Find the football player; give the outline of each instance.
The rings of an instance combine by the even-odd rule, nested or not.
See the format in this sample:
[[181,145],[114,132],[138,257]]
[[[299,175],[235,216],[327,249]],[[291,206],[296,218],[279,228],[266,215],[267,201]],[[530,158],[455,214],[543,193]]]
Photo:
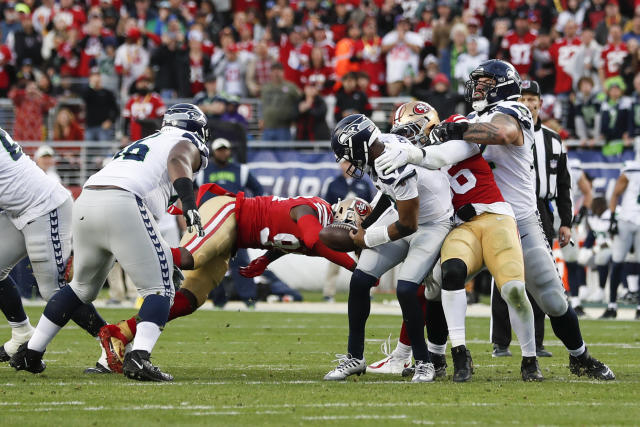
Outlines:
[[[437,168],[460,161],[480,152],[492,168],[495,180],[504,198],[514,210],[523,249],[526,284],[527,289],[550,319],[554,332],[569,351],[570,371],[577,375],[584,375],[603,380],[615,380],[615,375],[607,366],[590,355],[582,338],[577,316],[566,300],[562,283],[540,225],[536,205],[532,168],[533,123],[530,111],[523,105],[515,101],[520,95],[520,77],[511,64],[498,60],[489,60],[480,64],[471,74],[467,83],[465,96],[475,111],[468,115],[469,122],[464,121],[443,123],[432,130],[431,134],[439,144],[421,148],[410,145],[397,146],[379,161],[378,169],[391,171],[410,163],[430,168]],[[467,274],[456,271],[462,278]]]
[[[237,248],[248,248],[267,249],[266,253],[255,259],[247,266],[239,269],[244,277],[255,277],[261,275],[270,263],[288,253],[299,253],[312,256],[321,256],[351,271],[355,268],[355,261],[347,254],[331,250],[319,240],[320,229],[334,221],[331,205],[319,197],[303,197],[285,198],[274,196],[244,197],[243,191],[233,195],[215,184],[206,184],[200,187],[197,204],[208,191],[218,195],[203,203],[199,208],[206,235],[202,237],[190,231],[182,237],[181,245],[193,254],[194,270],[184,272],[184,281],[176,294],[168,315],[168,321],[191,314],[206,301],[211,291],[220,283],[228,269],[229,261]],[[125,355],[125,347],[135,336],[141,325],[142,310],[136,315],[115,325],[106,325],[100,332],[101,344],[106,351],[109,367],[116,372],[123,370],[122,360]],[[353,214],[347,209],[339,209],[351,201],[346,200],[335,210],[342,215],[337,220],[345,220]],[[358,214],[366,215],[369,208],[367,204]]]
[[174,291],[171,276],[173,264],[190,261],[187,250],[170,248],[161,236],[155,219],[163,213],[172,195],[177,193],[182,203],[187,226],[202,238],[206,238],[196,206],[192,181],[194,174],[207,165],[209,152],[206,144],[208,137],[207,118],[199,108],[191,104],[175,104],[165,112],[161,130],[118,151],[110,163],[88,179],[75,205],[72,224],[74,256],[74,276],[69,286],[65,286],[50,299],[31,339],[20,347],[10,362],[15,369],[39,373],[45,369],[42,357],[48,344],[68,321],[70,315],[79,307],[95,299],[116,259],[133,281],[144,300],[140,312],[139,333],[124,363],[123,371],[127,377],[138,380],[170,381],[174,378],[150,363],[150,354],[166,322]]
[[[364,373],[367,367],[364,357],[365,326],[370,310],[370,291],[383,273],[401,263],[396,290],[411,343],[416,365],[412,382],[433,382],[435,373],[424,337],[424,317],[416,294],[421,283],[437,262],[442,243],[452,227],[452,209],[448,180],[443,172],[408,165],[388,174],[381,174],[374,166],[374,161],[391,145],[409,145],[408,139],[392,134],[382,134],[375,124],[364,115],[354,114],[346,117],[338,123],[332,134],[332,148],[338,161],[344,159],[351,163],[348,173],[360,179],[367,172],[377,189],[385,195],[376,205],[370,217],[375,221],[379,212],[385,212],[364,231],[365,222],[352,235],[355,245],[364,248],[350,282],[348,306],[349,328],[348,351],[346,355],[337,355],[339,364],[325,376],[324,380],[344,380],[347,376]],[[384,199],[389,208],[394,199],[398,210],[385,209]]]
[[[2,241],[0,248],[0,308],[9,322],[12,329],[12,338],[0,348],[0,361],[8,361],[17,351],[19,347],[30,339],[34,331],[23,308],[20,296],[15,285],[8,274],[21,259],[28,255],[41,296],[47,301],[62,287],[66,285],[65,272],[71,254],[71,226],[73,201],[69,192],[58,182],[45,174],[22,150],[19,144],[14,141],[8,133],[0,128],[0,141],[3,147],[0,152],[0,234]],[[71,319],[93,336],[97,336],[99,329],[106,323],[91,304],[85,304],[77,307],[70,315]]]
[[[454,165],[441,168],[448,174],[457,227],[449,233],[441,248],[442,288],[441,297],[452,343],[452,354],[454,366],[453,382],[463,382],[471,380],[473,368],[471,356],[465,345],[465,329],[466,295],[464,284],[485,266],[494,277],[502,296],[507,303],[514,328],[522,348],[521,377],[526,381],[541,381],[542,375],[537,364],[534,334],[533,311],[525,292],[523,255],[519,240],[515,217],[512,207],[503,198],[488,163],[479,151]],[[407,136],[416,147],[430,146],[429,136],[432,130],[428,123],[439,122],[435,111],[429,115],[432,110],[427,104],[416,101],[400,106],[396,113],[392,132]],[[438,354],[437,358],[443,360],[446,341],[446,335],[443,343],[430,343],[432,353]],[[464,116],[455,115],[447,119],[446,123],[459,123],[468,121]],[[445,374],[443,366],[439,371],[440,376]]]

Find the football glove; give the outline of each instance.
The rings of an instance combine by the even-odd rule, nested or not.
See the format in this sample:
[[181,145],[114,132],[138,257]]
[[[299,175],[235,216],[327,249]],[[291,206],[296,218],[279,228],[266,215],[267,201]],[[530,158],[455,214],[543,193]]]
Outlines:
[[266,256],[261,256],[250,262],[250,264],[244,267],[240,267],[238,270],[241,276],[248,278],[251,278],[259,276],[263,274],[270,262]]
[[377,173],[381,175],[386,175],[409,163],[416,164],[420,163],[422,160],[424,155],[422,150],[415,146],[408,144],[385,144],[385,150],[375,161],[375,168]]
[[185,218],[188,232],[191,233],[195,230],[199,237],[203,237],[205,234],[205,232],[201,222],[201,217],[195,205],[193,208],[187,209],[184,210],[183,215]]
[[586,206],[582,206],[579,211],[574,217],[573,221],[573,225],[576,225],[582,222],[583,219],[588,216],[588,209]]
[[609,232],[611,236],[613,236],[617,235],[619,231],[618,229],[618,225],[617,220],[614,215],[613,213],[612,216],[610,220],[609,228]]
[[430,134],[430,139],[433,144],[437,144],[445,142],[451,140],[463,140],[463,134],[468,130],[469,126],[469,122],[443,122],[433,128]]

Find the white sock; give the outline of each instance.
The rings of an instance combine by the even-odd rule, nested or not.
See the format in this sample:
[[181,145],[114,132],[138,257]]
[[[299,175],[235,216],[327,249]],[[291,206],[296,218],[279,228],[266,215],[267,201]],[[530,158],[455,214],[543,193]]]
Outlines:
[[586,350],[586,346],[584,342],[583,343],[578,349],[574,350],[569,350],[568,348],[568,351],[572,356],[577,357],[583,354]]
[[628,275],[627,278],[628,291],[631,292],[637,292],[639,289],[639,280],[640,276],[636,275]]
[[510,318],[511,325],[519,341],[523,357],[529,357],[536,356],[535,332],[534,323],[534,316],[532,308],[525,291],[525,284],[520,281],[509,281],[502,286],[501,291],[501,295],[507,304]]
[[611,302],[609,303],[608,304],[608,309],[609,309],[617,310],[618,306],[617,308],[617,303],[613,302],[613,303]]
[[408,358],[411,357],[412,353],[412,347],[404,344],[399,341],[398,342],[396,348],[392,353],[402,359]]
[[466,344],[465,335],[465,325],[467,302],[465,289],[453,291],[441,290],[441,298],[444,312],[447,323],[452,347],[455,347]]
[[575,296],[572,296],[570,299],[572,308],[574,308],[581,305],[581,301],[579,297]]
[[435,354],[444,355],[446,351],[446,343],[442,345],[435,344],[427,340],[427,343],[428,351]]
[[151,353],[153,348],[159,337],[161,333],[161,331],[158,325],[154,323],[150,322],[142,322],[137,324],[137,330],[136,335],[134,339],[133,346],[132,350],[143,350]]
[[[27,317],[24,321],[20,322],[14,322],[8,321],[9,324],[12,329],[18,329],[23,328],[23,331],[28,331],[31,327],[28,316]],[[28,326],[25,328],[23,327]]]
[[44,352],[47,346],[59,331],[61,327],[50,321],[46,316],[42,315],[35,330],[33,335],[28,343],[28,349],[34,350],[40,352]]

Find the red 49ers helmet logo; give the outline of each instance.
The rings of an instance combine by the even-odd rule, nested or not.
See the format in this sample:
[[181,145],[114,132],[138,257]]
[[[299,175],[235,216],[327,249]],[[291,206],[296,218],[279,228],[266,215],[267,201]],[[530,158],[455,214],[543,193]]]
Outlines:
[[421,114],[426,114],[430,109],[428,105],[421,103],[419,103],[414,106],[413,111],[416,114],[423,115]]
[[370,213],[370,207],[366,202],[359,200],[355,202],[354,208],[355,210],[359,216],[364,218],[365,217]]

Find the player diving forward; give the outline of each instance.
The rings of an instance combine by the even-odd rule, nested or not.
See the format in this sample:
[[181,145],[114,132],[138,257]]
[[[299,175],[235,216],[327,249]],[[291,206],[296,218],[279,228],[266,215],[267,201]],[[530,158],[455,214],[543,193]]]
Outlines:
[[[201,187],[197,202],[199,204],[203,194],[209,191],[219,196],[208,200],[199,207],[206,235],[201,237],[194,233],[185,233],[180,244],[193,254],[196,269],[184,272],[184,282],[176,294],[168,316],[169,321],[192,313],[206,301],[209,294],[222,280],[228,268],[229,261],[237,248],[250,248],[267,249],[266,253],[252,261],[248,266],[241,269],[240,273],[246,277],[255,277],[263,273],[269,263],[288,253],[299,253],[312,256],[321,256],[351,271],[355,268],[355,262],[349,255],[329,249],[319,239],[319,233],[322,228],[334,221],[331,205],[319,197],[303,197],[285,198],[274,196],[244,197],[244,193],[232,194],[214,184],[208,184]],[[106,325],[100,332],[101,343],[106,352],[110,369],[116,372],[122,371],[122,360],[125,354],[125,347],[140,330],[142,311],[131,318],[116,325]],[[351,214],[348,210],[341,211],[345,216]]]
[[526,288],[550,319],[554,332],[569,351],[570,371],[577,375],[584,375],[603,380],[615,380],[615,375],[607,366],[590,355],[582,338],[578,318],[564,296],[564,290],[549,248],[542,231],[536,208],[532,169],[533,122],[529,110],[523,105],[513,101],[520,96],[520,77],[511,64],[498,60],[490,60],[482,63],[472,72],[466,86],[466,98],[475,111],[467,117],[471,123],[463,122],[443,123],[432,130],[432,134],[441,144],[420,149],[411,145],[398,146],[381,159],[376,167],[382,170],[392,170],[410,163],[429,168],[437,168],[458,162],[480,151],[491,167],[497,184],[505,200],[510,203],[515,213],[524,256]]
[[130,378],[140,380],[171,381],[172,377],[150,363],[150,354],[166,321],[174,294],[171,274],[174,263],[193,262],[188,252],[180,248],[172,249],[162,238],[155,220],[165,211],[172,193],[176,193],[182,202],[187,226],[204,236],[196,206],[192,183],[194,173],[207,166],[208,154],[206,143],[208,138],[207,119],[199,108],[191,104],[175,104],[165,113],[161,130],[128,146],[116,154],[113,161],[88,179],[75,205],[72,223],[74,256],[74,276],[72,282],[57,292],[49,301],[31,339],[20,347],[10,362],[15,369],[38,373],[46,369],[42,357],[48,344],[68,321],[71,313],[95,299],[116,259],[136,285],[139,293],[144,299],[140,312],[138,334],[122,370]]
[[[541,381],[542,375],[537,364],[534,334],[533,311],[525,292],[525,275],[523,258],[513,209],[504,200],[487,162],[478,151],[456,164],[442,168],[447,174],[453,195],[452,200],[458,226],[449,233],[441,250],[442,287],[441,299],[449,330],[452,347],[451,351],[454,364],[453,382],[470,381],[473,370],[471,356],[465,345],[465,330],[466,296],[464,284],[485,266],[494,277],[503,297],[507,303],[515,330],[521,344],[522,354],[521,374],[524,381]],[[392,132],[407,136],[418,148],[430,145],[428,138],[431,131],[428,124],[438,120],[436,112],[427,104],[419,102],[410,102],[399,107],[396,113]],[[447,338],[443,342],[433,343],[433,352],[443,354]],[[459,123],[468,120],[462,116],[452,116],[445,121]],[[394,362],[392,355],[385,363],[393,366]]]
[[[8,361],[17,351],[19,346],[30,339],[34,331],[24,310],[16,286],[8,275],[14,266],[28,254],[41,296],[48,301],[60,287],[66,285],[65,276],[65,269],[71,250],[71,227],[73,202],[70,193],[59,183],[48,176],[23,152],[21,147],[4,130],[0,129],[0,177],[0,234],[2,242],[0,246],[0,308],[12,327],[12,338],[0,348],[0,361]],[[88,332],[95,337],[105,322],[91,304],[84,304],[77,307],[70,315],[71,319]]]
[[[448,181],[443,173],[408,165],[388,174],[380,174],[373,166],[376,158],[390,145],[404,145],[409,142],[403,137],[390,134],[382,134],[375,124],[363,114],[354,114],[346,117],[338,123],[332,134],[332,148],[338,162],[343,159],[352,164],[346,172],[359,179],[366,172],[380,191],[388,196],[378,202],[370,216],[372,221],[379,219],[368,227],[366,233],[361,226],[356,233],[352,231],[352,238],[357,246],[364,248],[350,282],[348,305],[349,328],[348,355],[337,355],[339,364],[325,376],[324,380],[343,380],[349,375],[365,373],[367,367],[364,358],[365,324],[370,312],[370,291],[383,273],[401,263],[396,292],[411,341],[416,367],[412,382],[433,382],[435,373],[424,337],[424,317],[416,294],[422,280],[432,269],[438,259],[441,245],[452,226],[451,217],[453,213]],[[391,204],[389,197],[396,201],[397,211],[389,208]]]

